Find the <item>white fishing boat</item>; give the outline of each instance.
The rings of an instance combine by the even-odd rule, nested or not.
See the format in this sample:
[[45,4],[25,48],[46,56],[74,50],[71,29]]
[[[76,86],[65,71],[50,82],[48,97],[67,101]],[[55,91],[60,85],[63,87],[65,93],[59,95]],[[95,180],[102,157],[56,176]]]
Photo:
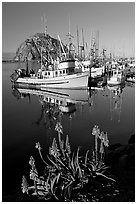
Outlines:
[[91,63],[90,61],[90,64],[88,60],[87,64],[88,62],[88,65],[84,65],[86,64],[86,60],[85,62],[82,62],[82,71],[85,72],[89,71],[91,68],[91,76],[94,78],[103,76],[105,73],[105,66],[92,66],[90,69]]
[[123,73],[124,72],[118,69],[114,69],[113,71],[112,69],[112,75],[108,78],[107,82],[108,86],[113,86],[118,85],[124,82],[125,81],[125,77]]
[[81,73],[75,73],[75,67],[67,67],[69,68],[64,68],[48,70],[44,70],[40,69],[36,74],[31,74],[28,76],[26,76],[22,75],[22,70],[18,70],[11,76],[12,82],[20,87],[37,88],[42,88],[67,89],[87,89],[88,81],[88,75],[87,71],[86,73],[79,72]]
[[75,63],[75,59],[65,56],[63,60],[60,61],[56,60],[52,61],[52,63],[44,65],[42,63],[42,50],[41,52],[41,67],[36,73],[33,71],[28,72],[28,68],[27,70],[23,70],[19,69],[14,72],[11,76],[11,80],[12,82],[20,87],[35,88],[40,88],[38,89],[44,88],[63,89],[87,89],[88,83],[88,72],[83,73],[81,69],[76,69]]
[[[52,55],[48,56],[53,59],[51,60],[50,62],[46,59],[48,61],[44,65],[42,60],[43,58],[42,50],[43,52],[43,46],[41,49],[41,67],[38,71],[37,73],[33,72],[28,73],[28,69],[26,72],[21,70],[16,70],[16,72],[11,75],[11,78],[12,82],[20,87],[37,88],[42,89],[40,88],[63,89],[87,89],[88,83],[88,72],[83,73],[81,69],[76,69],[75,62],[76,61],[71,52],[71,41],[68,45],[68,52],[66,53],[64,49],[61,41],[59,36],[58,36],[60,43],[61,48],[62,46],[63,53],[61,57],[60,55],[60,59],[54,59],[51,56]],[[70,37],[70,33],[69,31],[69,35]]]
[[94,78],[103,76],[105,72],[105,66],[100,66],[102,67],[92,67],[91,70],[91,76]]

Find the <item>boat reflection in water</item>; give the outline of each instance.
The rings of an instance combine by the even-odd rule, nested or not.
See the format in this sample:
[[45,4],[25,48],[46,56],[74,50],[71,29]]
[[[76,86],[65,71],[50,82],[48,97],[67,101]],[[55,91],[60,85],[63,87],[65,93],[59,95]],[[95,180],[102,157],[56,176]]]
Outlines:
[[98,92],[103,92],[105,91],[105,87],[90,87],[90,89],[86,90],[77,90],[65,89],[67,90],[61,89],[56,90],[52,89],[34,89],[22,88],[15,86],[13,86],[12,89],[12,94],[18,99],[25,98],[23,97],[28,97],[30,101],[30,96],[33,95],[37,95],[41,104],[47,103],[45,104],[50,104],[50,106],[58,106],[60,110],[64,113],[69,113],[74,112],[74,108],[76,111],[76,107],[75,105],[79,103],[80,104],[84,104],[88,103],[90,107],[91,106],[93,105],[93,102]]
[[122,100],[123,90],[125,86],[125,83],[115,86],[108,86],[108,88],[110,92],[110,110],[111,120],[113,120],[114,113],[115,114],[119,115],[118,116],[118,122],[120,122],[121,109],[122,105]]
[[45,124],[45,126],[49,122],[55,121],[59,119],[60,118],[58,118],[60,114],[67,114],[71,120],[73,114],[79,106],[75,104],[80,104],[80,111],[83,106],[81,106],[81,105],[88,104],[91,110],[95,110],[98,114],[95,103],[97,103],[97,96],[101,97],[101,96],[106,98],[110,96],[110,110],[111,120],[115,119],[114,118],[114,115],[118,115],[118,122],[120,122],[120,118],[122,102],[122,98],[123,88],[125,87],[125,83],[120,85],[115,86],[91,87],[90,89],[86,90],[68,90],[70,89],[65,90],[61,89],[57,90],[53,90],[47,89],[48,90],[36,89],[29,89],[25,88],[13,87],[13,95],[18,99],[25,98],[23,97],[28,97],[29,101],[33,95],[37,96],[39,101],[41,105],[41,114],[39,118],[36,122],[35,122],[38,126],[44,118]]
[[39,118],[35,123],[38,125],[40,124],[42,120],[46,121],[45,124],[50,121],[50,123],[56,120],[58,120],[60,113],[64,114],[68,114],[68,115],[71,119],[72,114],[76,111],[76,104],[81,103],[79,104],[83,104],[88,103],[88,96],[89,98],[88,91],[86,90],[58,90],[58,92],[53,90],[42,90],[22,88],[13,87],[12,89],[12,93],[17,99],[21,99],[27,97],[28,97],[29,101],[30,101],[32,95],[34,95],[38,97],[38,99],[42,106],[41,110],[41,114]]

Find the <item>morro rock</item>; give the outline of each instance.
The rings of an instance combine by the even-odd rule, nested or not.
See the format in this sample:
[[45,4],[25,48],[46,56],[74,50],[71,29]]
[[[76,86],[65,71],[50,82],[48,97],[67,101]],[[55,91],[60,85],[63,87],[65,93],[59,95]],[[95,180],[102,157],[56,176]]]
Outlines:
[[[53,38],[47,34],[45,36],[45,33],[38,33],[32,36],[31,36],[22,43],[21,44],[17,50],[15,55],[14,60],[19,61],[31,60],[35,60],[39,61],[41,58],[41,50],[42,52],[42,60],[46,62],[46,61],[50,62],[55,59],[59,56],[60,56],[63,51],[62,51],[59,40]],[[63,49],[66,51],[66,47],[62,42]]]

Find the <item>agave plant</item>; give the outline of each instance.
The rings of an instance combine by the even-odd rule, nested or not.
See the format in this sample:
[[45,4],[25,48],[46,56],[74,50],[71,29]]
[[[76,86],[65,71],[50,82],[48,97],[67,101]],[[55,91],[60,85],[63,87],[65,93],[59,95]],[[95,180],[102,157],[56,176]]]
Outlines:
[[98,178],[102,178],[111,182],[116,181],[105,174],[105,173],[108,168],[104,163],[105,148],[107,148],[109,144],[107,133],[101,132],[98,126],[94,126],[92,131],[92,135],[94,135],[95,139],[95,147],[91,155],[89,149],[84,156],[80,156],[80,148],[78,147],[76,152],[71,152],[71,149],[68,135],[62,140],[63,130],[61,123],[57,122],[55,129],[58,135],[58,141],[54,137],[51,146],[49,149],[49,153],[47,156],[48,161],[44,160],[42,155],[40,143],[36,143],[36,147],[38,150],[41,158],[45,165],[44,176],[40,177],[36,168],[34,158],[31,156],[29,163],[31,166],[30,177],[34,182],[34,186],[30,187],[29,186],[25,177],[23,177],[22,182],[22,192],[28,194],[32,190],[34,191],[33,194],[46,200],[55,201],[72,201],[76,199],[75,196],[87,186],[92,186]]
[[108,138],[107,133],[102,131],[102,133],[100,130],[98,126],[96,124],[93,128],[92,132],[92,136],[93,134],[95,138],[95,147],[92,154],[92,159],[89,160],[88,165],[88,169],[89,167],[91,172],[92,170],[92,172],[94,176],[94,177],[99,175],[100,176],[105,177],[105,178],[110,180],[115,181],[115,180],[111,178],[104,175],[104,172],[110,167],[108,167],[104,164],[104,160],[105,148],[107,148],[109,146],[109,142]]

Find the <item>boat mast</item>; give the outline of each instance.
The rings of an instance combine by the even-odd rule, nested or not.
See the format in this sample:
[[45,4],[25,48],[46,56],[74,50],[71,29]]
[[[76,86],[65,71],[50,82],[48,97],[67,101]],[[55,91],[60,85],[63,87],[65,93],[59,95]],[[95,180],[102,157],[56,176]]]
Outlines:
[[103,48],[103,63],[105,66],[106,60],[106,53],[105,55],[106,49]]
[[45,37],[47,34],[47,18],[46,18],[44,13],[44,17],[45,29]]
[[41,48],[41,70],[42,68],[42,46]]
[[70,14],[69,17],[69,31],[67,35],[65,36],[68,36],[68,41],[69,39],[68,46],[68,56],[70,59],[71,55],[70,53],[72,44],[71,39],[73,36],[71,35],[70,28]]
[[96,34],[96,58],[100,57],[99,56],[99,31],[97,29]]
[[92,30],[91,33],[91,42],[90,55],[90,59],[94,60],[95,58],[95,41],[94,36]]
[[42,30],[42,34],[44,31],[45,37],[47,34],[47,19],[45,15],[45,12],[43,16],[41,16],[41,22]]
[[85,43],[86,49],[86,53],[85,57],[87,58],[88,56],[87,52],[88,54],[88,46],[87,42]]
[[26,56],[26,75],[28,76],[29,75],[28,62],[28,56]]
[[78,29],[78,25],[77,27],[77,40],[78,52],[78,60],[79,58],[79,36]]
[[41,16],[41,26],[42,32],[42,34],[44,29],[43,28],[43,16]]
[[85,50],[84,43],[85,45],[84,40],[83,27],[82,30],[82,37],[83,49],[83,57],[85,61]]
[[58,38],[62,49],[63,53],[65,56],[66,58],[66,54],[63,46],[59,35],[58,34]]

